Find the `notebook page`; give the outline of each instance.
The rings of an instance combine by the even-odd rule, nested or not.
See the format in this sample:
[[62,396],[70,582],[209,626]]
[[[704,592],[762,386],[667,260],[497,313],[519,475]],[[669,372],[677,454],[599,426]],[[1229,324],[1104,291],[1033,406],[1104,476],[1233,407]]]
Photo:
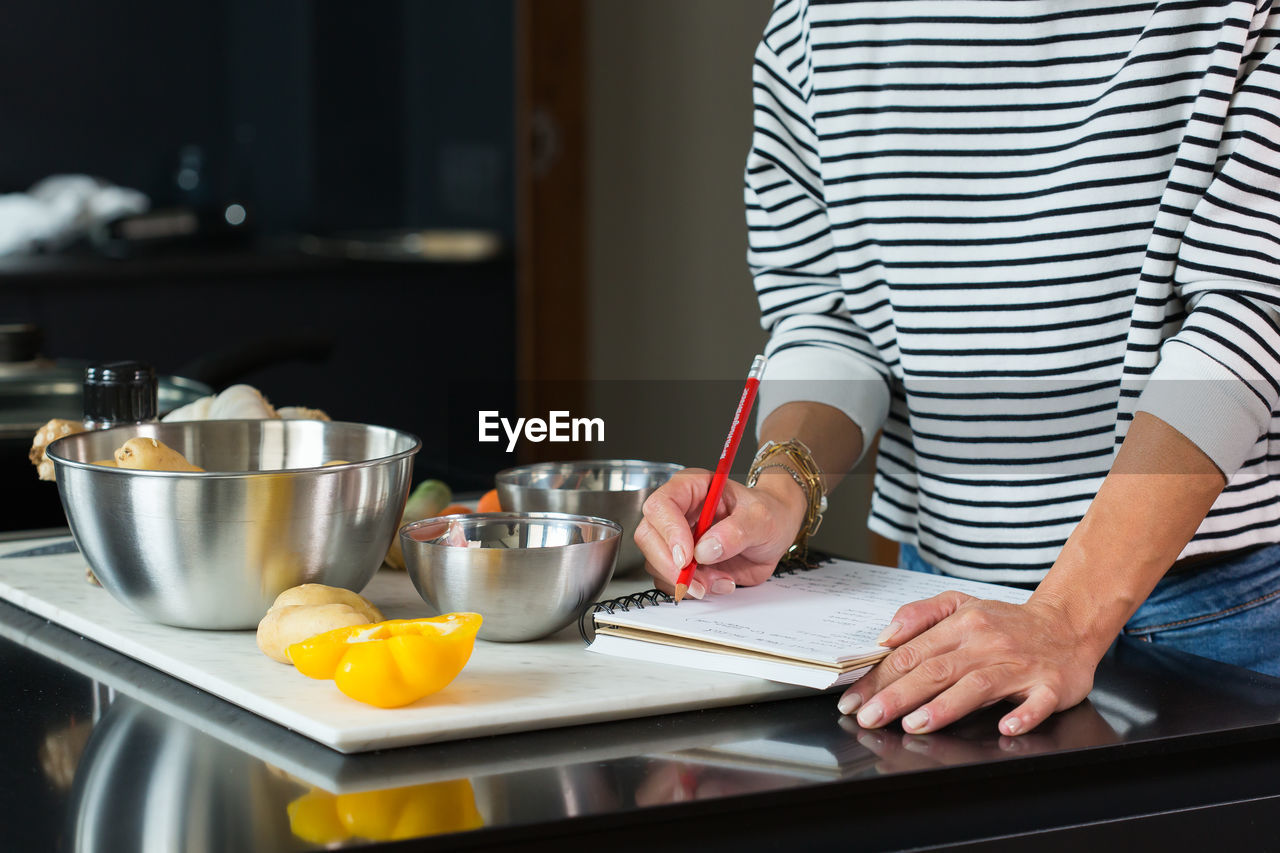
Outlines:
[[1025,601],[1030,591],[849,561],[836,560],[819,568],[774,578],[760,586],[741,588],[726,596],[710,596],[702,600],[686,598],[679,606],[667,603],[627,612],[595,613],[597,623],[615,624],[748,649],[832,666],[882,650],[874,641],[901,605],[951,590],[1014,603]]

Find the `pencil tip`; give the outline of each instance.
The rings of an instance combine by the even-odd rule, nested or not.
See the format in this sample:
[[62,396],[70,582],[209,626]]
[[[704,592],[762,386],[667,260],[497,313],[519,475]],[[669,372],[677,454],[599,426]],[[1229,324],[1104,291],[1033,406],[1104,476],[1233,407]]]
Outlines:
[[675,585],[673,598],[676,605],[678,605],[686,593],[688,589],[687,585],[679,583]]

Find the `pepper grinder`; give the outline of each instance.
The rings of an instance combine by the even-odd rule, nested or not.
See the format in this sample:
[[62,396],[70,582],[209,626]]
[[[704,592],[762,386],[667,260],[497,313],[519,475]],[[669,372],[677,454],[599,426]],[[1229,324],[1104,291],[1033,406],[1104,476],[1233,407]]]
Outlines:
[[157,420],[158,412],[158,385],[154,368],[150,365],[139,361],[116,361],[88,366],[85,371],[83,400],[85,429],[92,430],[133,423],[140,423]]

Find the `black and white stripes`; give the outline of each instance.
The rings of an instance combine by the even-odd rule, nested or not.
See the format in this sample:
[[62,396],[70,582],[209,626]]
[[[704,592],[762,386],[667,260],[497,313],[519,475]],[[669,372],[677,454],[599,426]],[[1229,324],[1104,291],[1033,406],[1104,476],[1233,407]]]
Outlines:
[[816,399],[844,409],[869,437],[882,427],[871,527],[892,538],[916,543],[930,561],[957,575],[983,580],[1031,580],[1043,575],[1094,495],[1136,410],[1150,411],[1183,432],[1231,476],[1229,486],[1184,554],[1191,555],[1280,539],[1280,445],[1272,450],[1280,388],[1280,81],[1280,14],[1264,3],[1185,0],[1114,5],[1073,0],[779,0],[755,59],[755,135],[745,174],[750,254],[764,325],[772,331],[761,414],[790,399]]

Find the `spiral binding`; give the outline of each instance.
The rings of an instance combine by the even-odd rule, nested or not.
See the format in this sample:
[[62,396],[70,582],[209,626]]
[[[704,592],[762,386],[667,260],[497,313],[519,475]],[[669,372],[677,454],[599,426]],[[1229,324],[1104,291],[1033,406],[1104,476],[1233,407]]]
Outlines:
[[[580,615],[578,621],[579,632],[586,644],[593,642],[595,629],[594,614],[601,611],[610,614],[617,612],[626,612],[631,610],[673,601],[673,596],[657,589],[651,589],[611,599],[602,600],[587,607]],[[828,555],[810,550],[805,559],[789,559],[780,563],[773,573],[772,577],[779,577],[813,569],[830,562],[834,559]]]

